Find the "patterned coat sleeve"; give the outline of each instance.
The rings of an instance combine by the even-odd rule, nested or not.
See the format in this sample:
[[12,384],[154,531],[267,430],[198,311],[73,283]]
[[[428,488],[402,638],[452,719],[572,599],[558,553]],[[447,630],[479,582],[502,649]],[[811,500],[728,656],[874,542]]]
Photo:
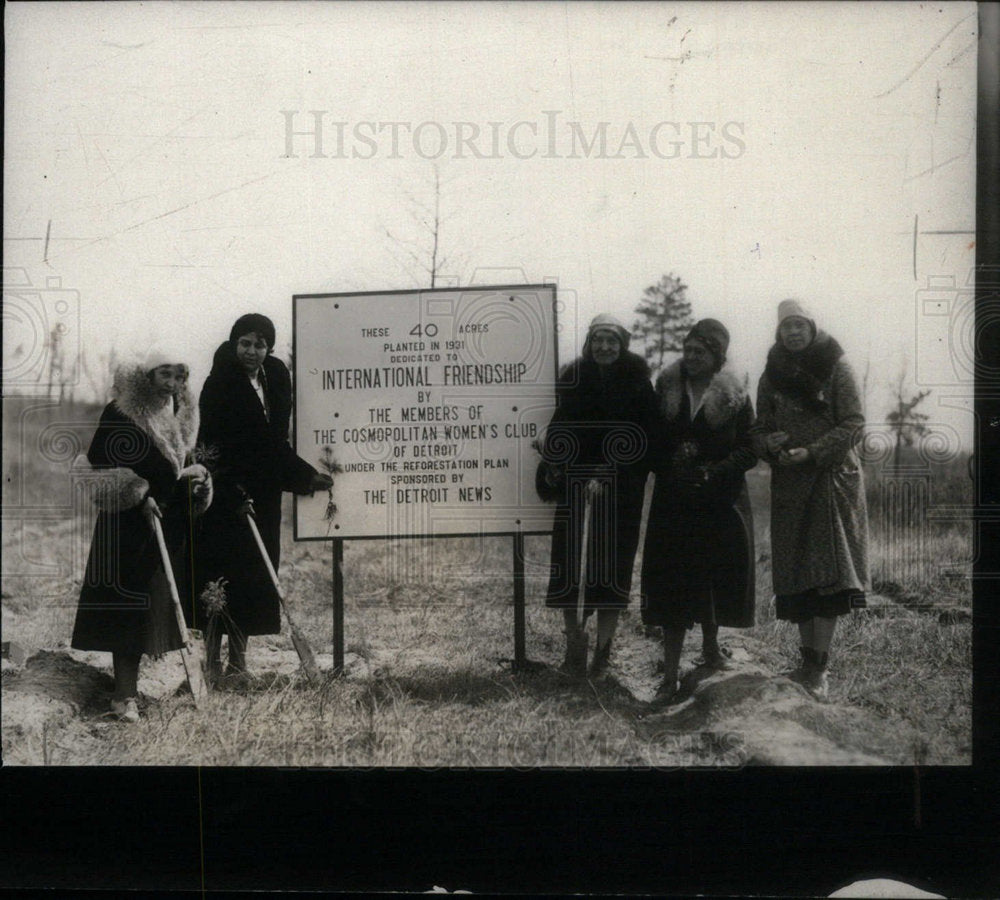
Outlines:
[[832,373],[830,402],[835,424],[831,429],[807,446],[811,457],[819,468],[830,468],[839,464],[854,445],[860,441],[863,435],[864,419],[858,385],[852,370],[847,362],[841,358],[836,364]]

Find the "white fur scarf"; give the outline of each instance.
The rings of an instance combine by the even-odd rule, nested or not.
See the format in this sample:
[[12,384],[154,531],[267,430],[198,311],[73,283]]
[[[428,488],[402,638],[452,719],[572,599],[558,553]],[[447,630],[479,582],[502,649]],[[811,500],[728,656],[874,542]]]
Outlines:
[[198,432],[199,418],[198,409],[186,385],[177,395],[178,408],[175,415],[162,412],[162,400],[154,392],[147,373],[140,366],[120,367],[115,373],[113,396],[119,409],[149,435],[154,445],[169,462],[178,476],[184,467],[186,458],[193,450]]
[[[739,411],[747,399],[747,385],[745,377],[742,383],[730,369],[723,369],[714,375],[703,396],[701,409],[710,428],[716,430],[725,426]],[[684,387],[680,359],[661,373],[656,380],[656,392],[661,413],[671,422],[678,417],[684,395]]]

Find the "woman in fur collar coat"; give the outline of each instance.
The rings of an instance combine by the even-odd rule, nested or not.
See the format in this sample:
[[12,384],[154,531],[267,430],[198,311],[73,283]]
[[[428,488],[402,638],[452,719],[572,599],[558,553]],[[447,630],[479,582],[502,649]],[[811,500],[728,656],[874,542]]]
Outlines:
[[276,331],[269,317],[248,313],[234,322],[229,339],[217,348],[211,372],[200,395],[201,427],[199,437],[215,477],[216,502],[204,521],[197,540],[198,585],[202,588],[209,581],[226,578],[227,616],[220,626],[208,629],[205,609],[197,608],[197,626],[208,632],[208,660],[213,676],[218,676],[222,632],[228,632],[228,674],[242,675],[245,671],[245,649],[248,635],[279,634],[281,625],[279,600],[246,520],[246,513],[252,510],[273,567],[278,572],[280,551],[281,502],[283,490],[303,494],[328,488],[333,482],[295,454],[288,439],[292,401],[290,376],[286,365],[272,355]]
[[563,609],[567,642],[563,672],[579,676],[587,672],[587,635],[575,620],[579,588],[585,493],[591,495],[592,509],[587,552],[587,582],[585,590],[585,617],[597,609],[597,638],[590,673],[595,678],[606,671],[619,613],[628,603],[638,538],[647,470],[645,462],[646,434],[655,409],[648,365],[642,358],[628,351],[630,333],[611,315],[598,315],[591,323],[581,356],[567,366],[558,379],[556,392],[558,405],[546,432],[543,457],[563,473],[552,538],[552,571],[546,599],[547,607]]
[[772,572],[777,617],[799,624],[802,665],[792,673],[819,699],[826,699],[829,650],[837,618],[865,604],[864,593],[868,578],[867,549],[867,516],[863,476],[855,446],[862,439],[864,422],[857,382],[837,341],[818,329],[813,316],[796,300],[785,300],[779,305],[777,334],[758,388],[758,419],[753,433],[757,453],[771,465],[771,512]]
[[683,341],[683,358],[665,370],[656,381],[660,425],[651,453],[656,479],[643,553],[642,584],[644,624],[663,627],[665,677],[657,697],[667,703],[676,695],[680,657],[686,630],[696,622],[701,624],[705,665],[726,668],[725,652],[718,642],[718,627],[751,627],[754,623],[755,589],[752,515],[744,475],[757,461],[749,439],[754,414],[745,384],[724,366],[729,340],[728,330],[714,319],[704,319],[695,324]]
[[81,650],[110,651],[113,655],[115,684],[111,710],[127,721],[137,721],[137,677],[142,653],[155,656],[182,647],[172,599],[150,519],[159,516],[183,606],[193,606],[189,573],[189,539],[193,518],[204,512],[212,501],[211,479],[204,467],[190,462],[198,426],[198,413],[187,387],[187,367],[154,349],[142,364],[120,367],[114,377],[114,400],[105,407],[85,459],[78,458],[75,468],[99,509],[74,628],[71,647]]

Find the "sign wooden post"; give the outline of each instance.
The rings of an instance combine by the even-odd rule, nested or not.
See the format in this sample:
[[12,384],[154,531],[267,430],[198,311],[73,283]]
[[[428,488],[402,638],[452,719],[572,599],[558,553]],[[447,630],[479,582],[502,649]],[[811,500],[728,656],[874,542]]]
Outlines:
[[343,675],[344,665],[344,589],[343,566],[343,539],[335,538],[332,542],[332,574],[333,596],[333,675]]
[[526,665],[525,636],[525,603],[524,538],[522,532],[516,532],[513,537],[513,589],[514,611],[514,653],[513,666],[514,670],[524,669]]

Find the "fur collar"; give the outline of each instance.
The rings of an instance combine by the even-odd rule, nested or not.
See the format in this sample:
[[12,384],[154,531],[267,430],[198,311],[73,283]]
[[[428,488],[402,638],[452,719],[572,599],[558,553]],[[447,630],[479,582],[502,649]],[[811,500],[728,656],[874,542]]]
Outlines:
[[[610,368],[611,379],[618,381],[650,381],[650,370],[647,361],[635,353],[625,350]],[[581,356],[569,363],[561,370],[560,381],[575,385],[587,382],[600,383],[601,376],[598,365],[589,357]]]
[[[731,370],[724,368],[714,375],[703,396],[701,410],[709,427],[715,430],[723,427],[731,421],[743,406],[747,397],[747,386]],[[677,360],[657,377],[656,390],[660,411],[668,421],[674,421],[679,415],[685,391],[682,369],[682,360]]]
[[844,353],[839,343],[821,330],[809,346],[799,353],[790,353],[779,341],[769,351],[765,372],[775,389],[801,400],[808,407],[815,410],[823,410],[827,405],[828,399],[825,395],[825,383],[830,377],[834,367]]
[[186,458],[193,450],[198,430],[198,409],[186,385],[177,395],[177,411],[172,415],[163,411],[158,397],[154,393],[147,374],[141,366],[121,366],[115,373],[113,392],[114,401],[118,409],[145,432],[159,451],[170,463],[177,475],[185,466]]

